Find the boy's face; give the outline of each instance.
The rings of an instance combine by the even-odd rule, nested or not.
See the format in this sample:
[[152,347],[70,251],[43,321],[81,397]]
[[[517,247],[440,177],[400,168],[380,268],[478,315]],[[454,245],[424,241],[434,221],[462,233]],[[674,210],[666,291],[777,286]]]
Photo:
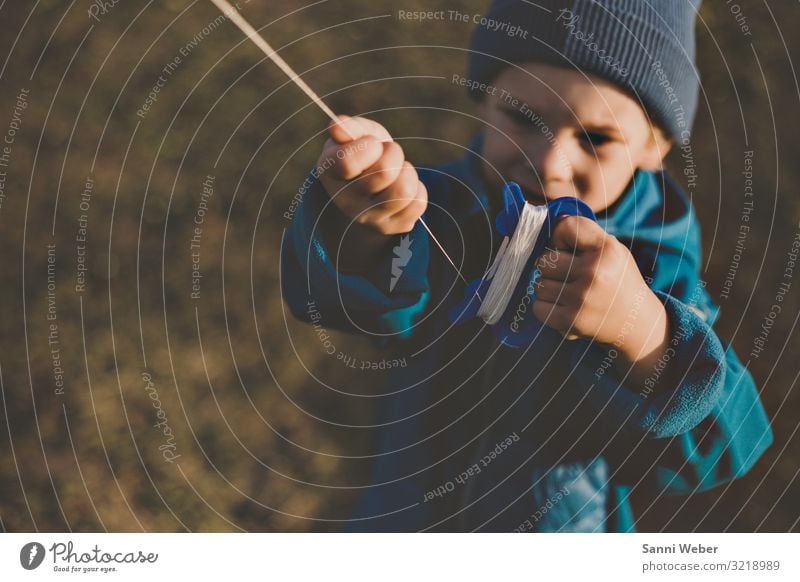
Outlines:
[[602,79],[573,70],[539,63],[528,63],[521,66],[522,70],[512,67],[505,68],[494,81],[495,93],[484,98],[482,115],[486,123],[483,170],[489,187],[499,193],[505,180],[519,183],[528,201],[537,205],[562,196],[577,196],[597,212],[610,206],[622,195],[637,169],[658,170],[671,144],[649,121],[639,103],[616,86]]

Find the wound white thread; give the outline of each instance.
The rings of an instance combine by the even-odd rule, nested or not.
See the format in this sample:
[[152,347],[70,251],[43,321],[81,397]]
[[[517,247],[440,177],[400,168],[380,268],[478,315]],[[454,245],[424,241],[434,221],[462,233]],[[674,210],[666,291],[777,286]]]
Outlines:
[[485,297],[478,311],[478,315],[489,324],[495,324],[504,313],[521,276],[524,268],[534,248],[548,215],[548,207],[525,203],[516,229],[509,243],[508,236],[504,240],[493,263],[486,276],[492,278]]

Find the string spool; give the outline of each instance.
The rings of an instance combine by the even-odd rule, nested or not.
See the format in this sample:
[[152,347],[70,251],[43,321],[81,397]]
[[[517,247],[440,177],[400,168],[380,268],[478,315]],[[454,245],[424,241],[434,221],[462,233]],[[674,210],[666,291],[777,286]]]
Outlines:
[[581,216],[596,221],[595,215],[585,203],[575,197],[563,197],[550,201],[545,205],[536,206],[526,202],[520,188],[516,183],[508,182],[504,188],[503,197],[504,207],[495,220],[496,230],[504,238],[491,266],[481,278],[467,285],[463,300],[450,310],[449,317],[452,323],[462,323],[475,317],[480,317],[495,330],[496,334],[507,346],[520,347],[529,341],[540,326],[531,315],[522,330],[510,333],[507,324],[510,319],[509,304],[513,298],[520,293],[520,280],[524,274],[532,272],[535,262],[545,248],[557,219],[562,216]]
[[486,275],[490,282],[488,289],[479,309],[477,315],[490,324],[495,324],[502,317],[533,251],[535,245],[548,217],[548,210],[546,206],[537,206],[526,203],[519,218],[518,224],[511,238],[505,237],[491,268]]

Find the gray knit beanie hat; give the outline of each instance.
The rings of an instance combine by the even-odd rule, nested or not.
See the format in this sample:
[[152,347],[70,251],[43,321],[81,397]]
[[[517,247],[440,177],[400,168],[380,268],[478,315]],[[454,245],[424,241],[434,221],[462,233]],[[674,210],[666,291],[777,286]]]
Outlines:
[[657,124],[674,140],[688,140],[697,107],[699,80],[695,65],[695,19],[701,0],[494,0],[485,16],[475,28],[470,45],[468,76],[473,81],[471,93],[478,101],[484,96],[473,87],[479,83],[490,83],[508,63],[541,62],[563,66],[599,76],[619,86],[638,100]]

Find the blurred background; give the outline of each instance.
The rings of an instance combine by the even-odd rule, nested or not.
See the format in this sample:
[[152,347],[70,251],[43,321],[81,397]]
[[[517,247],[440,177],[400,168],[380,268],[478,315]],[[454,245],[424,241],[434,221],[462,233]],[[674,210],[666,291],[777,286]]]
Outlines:
[[[369,455],[377,434],[371,425],[384,372],[351,370],[328,354],[313,328],[293,322],[281,300],[278,275],[280,241],[295,194],[319,153],[327,120],[209,1],[97,2],[0,2],[0,135],[0,362],[0,531],[327,531],[341,528],[359,491],[368,483]],[[747,476],[727,486],[688,498],[635,498],[637,528],[643,531],[799,531],[800,506],[798,412],[800,271],[784,276],[800,218],[799,111],[797,2],[741,0],[736,3],[705,2],[697,28],[703,91],[692,147],[692,173],[678,150],[668,160],[674,176],[690,189],[702,224],[707,291],[723,307],[717,329],[749,364],[773,424],[775,443]],[[239,0],[239,9],[337,112],[373,116],[399,138],[414,138],[409,160],[428,165],[454,159],[480,125],[465,89],[450,80],[464,73],[471,22],[411,22],[398,19],[397,10],[457,9],[469,15],[483,13],[485,1],[379,3],[362,0],[268,2]],[[366,359],[377,356],[363,339],[331,334],[337,349]],[[766,317],[769,334],[762,352],[750,357]],[[754,201],[745,238],[740,229],[746,200]],[[785,281],[781,313],[768,315]],[[754,197],[744,195],[750,162]]]

